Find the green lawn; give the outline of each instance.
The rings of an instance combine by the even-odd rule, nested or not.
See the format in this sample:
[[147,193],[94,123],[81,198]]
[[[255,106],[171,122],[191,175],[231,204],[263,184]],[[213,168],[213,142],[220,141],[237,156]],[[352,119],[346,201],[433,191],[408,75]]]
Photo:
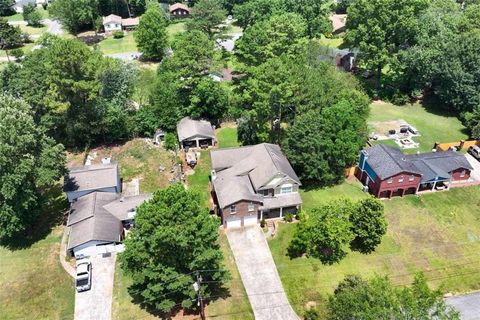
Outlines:
[[36,27],[21,25],[20,28],[23,31],[21,32],[27,33],[31,35],[40,35],[44,33],[48,28],[49,27],[44,26]]
[[5,320],[12,319],[73,319],[74,305],[74,291],[73,279],[64,271],[59,262],[59,249],[63,231],[63,227],[57,227],[44,239],[37,242],[27,248],[13,251],[0,246],[0,318]]
[[218,143],[219,148],[238,147],[239,145],[238,139],[237,136],[237,128],[226,127],[222,128],[221,128],[217,131],[217,135]]
[[[403,106],[396,106],[386,103],[377,103],[371,105],[371,113],[368,121],[384,121],[402,119],[406,121],[418,129],[421,135],[420,137],[415,137],[414,140],[420,143],[419,149],[411,149],[407,151],[412,153],[418,150],[423,152],[431,150],[435,142],[450,142],[459,141],[462,139],[468,139],[468,135],[464,131],[464,127],[456,117],[429,112],[425,108],[418,104]],[[392,141],[386,143],[392,146],[396,144]]]
[[130,52],[134,52],[138,51],[132,32],[130,32],[123,37],[119,39],[115,39],[111,36],[102,41],[98,44],[98,48],[105,54],[112,54]]
[[210,207],[209,200],[209,188],[211,161],[210,150],[200,151],[200,157],[198,162],[195,168],[195,172],[193,175],[187,176],[187,181],[190,189],[196,191],[200,193],[202,202],[208,207]]
[[322,35],[320,39],[318,39],[318,42],[323,45],[326,46],[335,48],[339,48],[343,43],[343,38],[326,38],[326,37]]
[[[302,314],[308,304],[315,304],[323,313],[327,296],[346,274],[358,273],[365,277],[369,277],[375,274],[389,275],[395,284],[402,285],[411,283],[415,271],[424,271],[432,287],[440,288],[445,292],[457,293],[480,289],[480,258],[478,254],[480,247],[480,187],[454,188],[448,192],[428,194],[420,196],[410,196],[384,201],[388,223],[388,231],[381,244],[374,253],[367,255],[350,252],[346,258],[339,263],[331,266],[322,265],[317,259],[301,258],[291,259],[286,256],[286,249],[292,237],[295,228],[295,224],[281,224],[276,238],[270,240],[269,244],[285,289],[290,301],[298,313]],[[345,184],[325,190],[307,191],[302,194],[307,209],[343,195],[350,198],[359,198],[365,195],[359,190],[354,190],[355,184]]]
[[170,24],[167,28],[167,32],[170,40],[173,39],[173,38],[176,34],[185,32],[186,30],[186,26],[185,22],[177,22]]
[[20,13],[16,13],[16,14],[8,16],[2,16],[2,18],[6,18],[8,22],[15,21],[23,21],[23,15]]

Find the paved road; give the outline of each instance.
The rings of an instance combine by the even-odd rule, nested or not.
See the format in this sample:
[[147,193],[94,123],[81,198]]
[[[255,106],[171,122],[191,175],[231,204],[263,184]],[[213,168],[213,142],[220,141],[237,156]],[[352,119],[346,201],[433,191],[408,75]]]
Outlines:
[[123,60],[127,61],[131,61],[137,59],[141,56],[141,52],[127,52],[123,53],[109,54],[104,55],[106,56]]
[[110,320],[111,318],[112,296],[116,255],[113,254],[109,257],[104,258],[100,255],[89,258],[92,262],[92,286],[91,290],[79,293],[77,291],[75,298],[75,320]]
[[231,248],[251,305],[256,320],[295,320],[299,319],[293,310],[289,303],[285,293],[275,265],[274,261],[263,233],[259,226],[253,226],[242,229],[227,229],[227,236]]
[[475,292],[477,293],[473,293],[460,296],[450,297],[446,299],[446,303],[451,306],[457,309],[460,313],[462,320],[480,320],[480,292]]

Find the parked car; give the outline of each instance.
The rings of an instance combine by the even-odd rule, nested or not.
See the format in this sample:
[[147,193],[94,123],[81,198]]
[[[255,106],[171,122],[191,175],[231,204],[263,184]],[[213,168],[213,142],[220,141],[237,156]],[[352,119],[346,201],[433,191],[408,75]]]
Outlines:
[[476,146],[472,146],[468,148],[468,153],[472,155],[472,156],[478,160],[480,160],[480,147],[479,147],[475,145]]
[[91,289],[91,281],[92,277],[91,272],[92,269],[90,260],[88,259],[79,259],[81,260],[77,260],[76,266],[77,274],[75,279],[75,283],[77,292],[79,292],[86,291]]

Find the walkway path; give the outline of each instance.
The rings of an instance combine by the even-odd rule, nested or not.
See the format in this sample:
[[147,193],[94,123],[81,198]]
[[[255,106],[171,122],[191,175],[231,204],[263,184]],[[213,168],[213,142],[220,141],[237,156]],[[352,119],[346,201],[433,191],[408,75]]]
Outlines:
[[235,229],[227,229],[227,236],[231,248],[252,308],[256,320],[297,320],[299,319],[290,305],[284,290],[272,256],[261,228],[257,225],[251,227]]
[[64,227],[64,232],[62,238],[59,256],[60,262],[65,271],[72,277],[75,278],[76,274],[76,272],[73,266],[66,261],[67,245],[68,239],[69,227]]

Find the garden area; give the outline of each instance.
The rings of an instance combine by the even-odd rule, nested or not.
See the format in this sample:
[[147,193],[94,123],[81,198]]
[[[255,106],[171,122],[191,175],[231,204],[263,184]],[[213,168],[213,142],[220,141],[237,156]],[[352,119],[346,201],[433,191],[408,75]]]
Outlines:
[[[277,236],[268,242],[289,300],[299,315],[313,305],[323,314],[327,297],[332,293],[338,283],[347,275],[357,273],[366,278],[376,275],[388,275],[395,285],[409,285],[416,271],[423,271],[432,287],[439,288],[444,292],[461,293],[480,289],[480,259],[476,253],[480,248],[480,216],[478,209],[480,204],[479,187],[454,188],[446,193],[427,194],[420,197],[410,196],[384,201],[386,218],[388,222],[388,230],[381,244],[373,254],[365,255],[351,251],[340,263],[331,265],[322,265],[319,260],[311,258],[300,258],[290,259],[287,255],[287,247],[293,235],[296,224],[281,224]],[[341,185],[325,189],[303,191],[304,208],[308,210],[329,201],[343,197],[358,199],[367,196],[356,182],[346,182]]]

